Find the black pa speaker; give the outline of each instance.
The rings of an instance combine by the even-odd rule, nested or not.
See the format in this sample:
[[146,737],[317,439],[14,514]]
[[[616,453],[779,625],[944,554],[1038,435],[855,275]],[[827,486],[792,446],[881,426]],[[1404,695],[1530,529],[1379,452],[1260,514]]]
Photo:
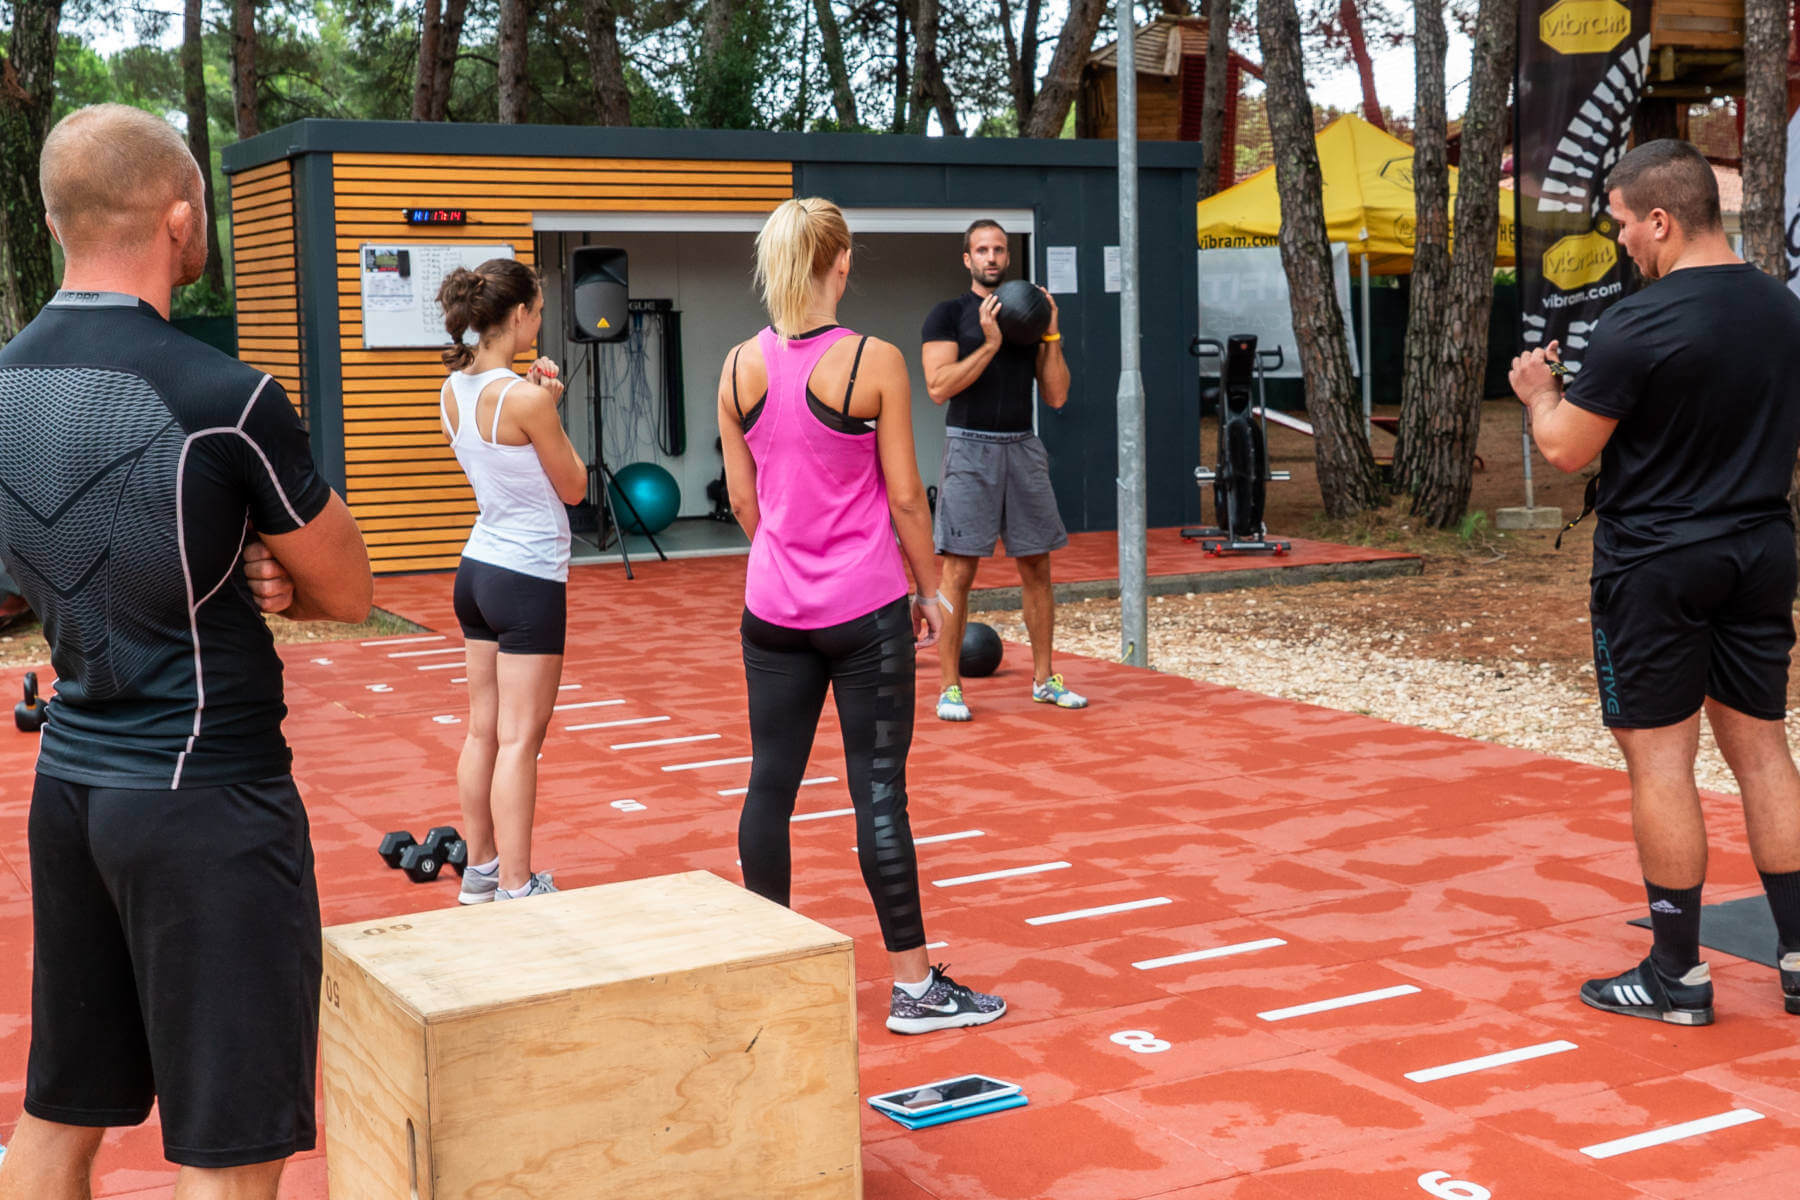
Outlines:
[[571,251],[566,273],[568,336],[572,341],[584,343],[621,341],[628,337],[628,277],[627,254],[623,249],[582,245]]

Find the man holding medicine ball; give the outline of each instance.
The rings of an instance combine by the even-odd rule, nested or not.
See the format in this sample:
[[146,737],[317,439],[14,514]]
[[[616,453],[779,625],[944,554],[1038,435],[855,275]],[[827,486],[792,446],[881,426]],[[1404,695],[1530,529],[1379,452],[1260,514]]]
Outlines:
[[922,362],[927,390],[935,404],[948,404],[946,444],[934,521],[934,545],[944,560],[942,587],[954,610],[946,612],[939,654],[942,690],[935,709],[940,720],[969,721],[972,715],[963,695],[957,654],[967,618],[967,598],[980,558],[992,555],[999,539],[1020,570],[1023,614],[1033,652],[1032,700],[1065,708],[1085,708],[1086,699],[1067,688],[1052,667],[1054,612],[1050,553],[1068,544],[1051,485],[1045,449],[1033,431],[1033,384],[1051,408],[1060,409],[1068,400],[1070,373],[1063,352],[1056,305],[1045,291],[1049,323],[1035,341],[1017,342],[1003,334],[998,289],[1010,263],[1008,235],[998,222],[982,218],[965,231],[963,261],[972,278],[968,292],[934,307],[922,325]]

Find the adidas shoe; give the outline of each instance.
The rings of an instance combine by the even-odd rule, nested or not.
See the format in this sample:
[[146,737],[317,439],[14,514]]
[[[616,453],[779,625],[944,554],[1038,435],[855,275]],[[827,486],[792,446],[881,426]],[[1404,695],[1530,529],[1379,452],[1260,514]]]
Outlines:
[[1713,989],[1709,966],[1702,962],[1674,981],[1663,976],[1649,957],[1635,968],[1615,977],[1586,981],[1580,989],[1580,1000],[1591,1007],[1605,1011],[1682,1025],[1710,1025],[1714,1022]]
[[941,720],[955,722],[969,722],[972,718],[972,714],[964,698],[963,691],[960,685],[952,685],[942,691],[936,705],[936,715]]
[[1060,708],[1069,709],[1085,708],[1088,703],[1086,698],[1066,687],[1062,674],[1052,674],[1043,684],[1034,683],[1032,689],[1032,699],[1036,702],[1053,704]]
[[1800,951],[1791,951],[1782,946],[1778,958],[1778,967],[1785,1008],[1788,1013],[1800,1015]]
[[497,888],[493,897],[496,901],[526,898],[559,892],[552,882],[551,872],[545,871],[533,874],[530,878],[523,894],[517,896],[511,895],[505,888]]
[[1006,1012],[1006,1004],[1001,998],[977,992],[952,980],[943,965],[934,965],[931,983],[922,997],[915,999],[897,985],[893,986],[887,1027],[892,1033],[917,1034],[952,1028],[982,1025],[996,1020]]

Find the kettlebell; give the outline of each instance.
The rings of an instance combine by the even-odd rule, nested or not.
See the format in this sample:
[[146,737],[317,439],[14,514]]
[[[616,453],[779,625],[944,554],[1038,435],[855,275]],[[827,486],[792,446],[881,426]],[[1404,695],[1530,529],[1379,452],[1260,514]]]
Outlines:
[[22,732],[38,732],[47,721],[48,713],[47,702],[39,697],[36,672],[27,672],[24,679],[23,692],[23,701],[15,706],[15,725]]

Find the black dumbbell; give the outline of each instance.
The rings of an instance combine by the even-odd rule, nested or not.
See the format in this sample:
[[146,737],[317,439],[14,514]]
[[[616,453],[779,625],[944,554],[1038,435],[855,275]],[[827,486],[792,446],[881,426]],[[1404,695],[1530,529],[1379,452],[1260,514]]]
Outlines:
[[405,831],[388,832],[379,843],[378,852],[383,861],[391,868],[400,868],[402,857],[407,850],[418,844],[412,835]]
[[428,844],[413,844],[406,848],[399,860],[399,867],[413,883],[425,883],[435,881],[444,865],[444,858],[438,848]]
[[468,854],[466,841],[460,837],[446,844],[444,848],[444,856],[446,865],[454,868],[459,876],[465,875],[468,864],[467,860]]
[[21,732],[38,732],[46,722],[48,714],[47,702],[39,697],[36,672],[27,672],[24,679],[23,692],[23,702],[15,706],[15,725]]

